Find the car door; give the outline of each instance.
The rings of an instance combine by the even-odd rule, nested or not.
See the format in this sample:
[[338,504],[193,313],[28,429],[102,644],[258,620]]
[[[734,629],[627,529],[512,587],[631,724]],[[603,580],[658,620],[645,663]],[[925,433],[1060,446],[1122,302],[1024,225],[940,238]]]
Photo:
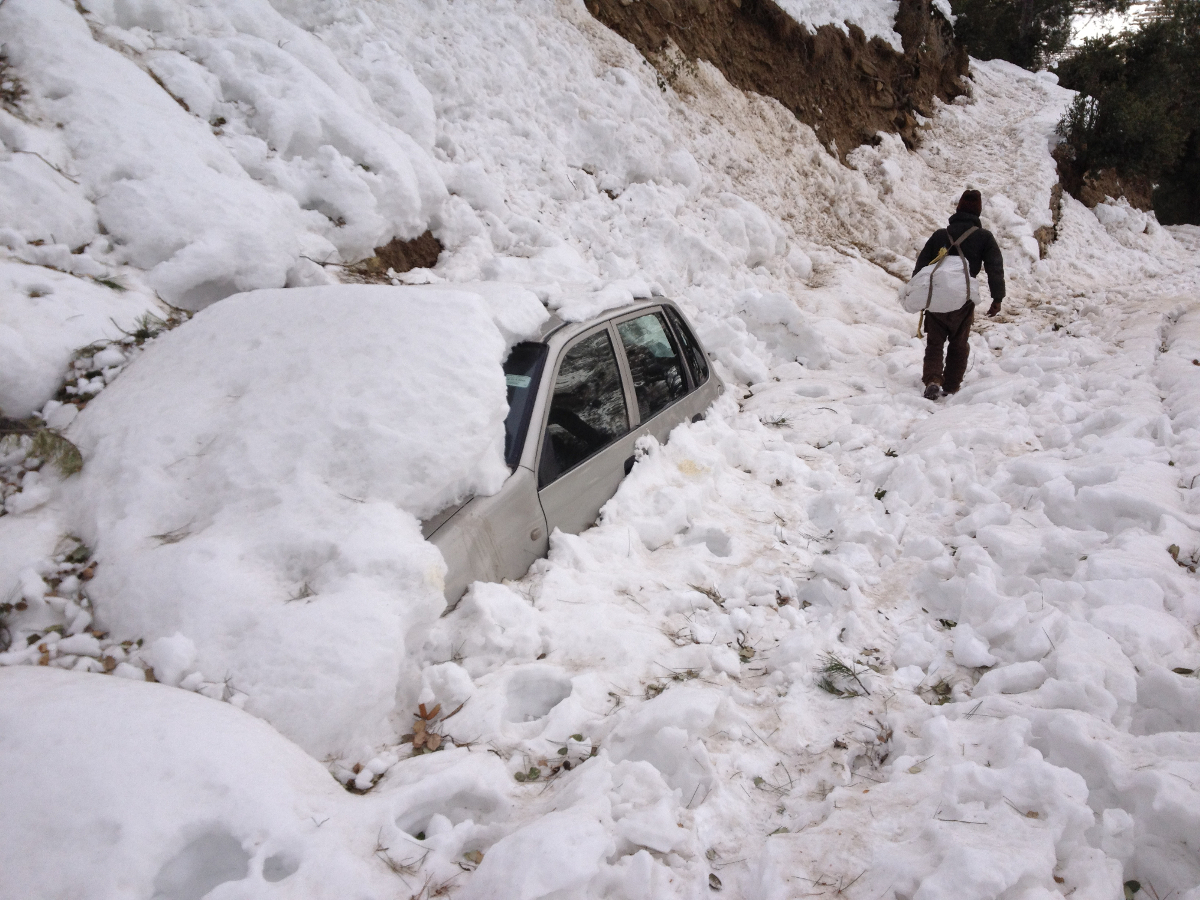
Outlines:
[[602,505],[615,493],[619,483],[632,465],[635,419],[631,414],[635,403],[622,367],[623,356],[618,356],[615,331],[606,323],[581,335],[565,347],[554,375],[538,467],[539,495],[549,531],[557,527],[566,533],[578,533],[593,524]]
[[[634,439],[648,433],[664,444],[670,432],[679,424],[702,413],[712,400],[697,395],[698,379],[686,360],[683,342],[668,320],[668,309],[650,308],[624,317],[614,322],[621,348],[625,356],[637,405],[639,422]],[[703,375],[709,374],[706,364]]]

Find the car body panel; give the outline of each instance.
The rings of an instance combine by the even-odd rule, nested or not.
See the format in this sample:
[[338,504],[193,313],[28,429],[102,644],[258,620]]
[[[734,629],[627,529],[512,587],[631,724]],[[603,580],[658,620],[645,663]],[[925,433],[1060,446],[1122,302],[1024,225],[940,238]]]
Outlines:
[[548,550],[546,520],[538,499],[536,476],[531,470],[519,466],[495,495],[476,497],[459,507],[432,535],[430,540],[440,550],[447,565],[444,594],[452,604],[477,580],[496,581],[523,576],[535,560],[545,555]]
[[626,461],[632,463],[638,430],[633,429],[582,463],[539,490],[538,494],[545,514],[548,528],[552,531],[556,528],[566,533],[577,534],[595,523],[600,509],[615,493],[626,474]]
[[[537,340],[548,344],[549,352],[519,463],[498,493],[487,497],[475,497],[422,523],[425,536],[441,550],[448,567],[444,594],[452,606],[475,580],[494,581],[523,576],[532,562],[548,551],[548,535],[556,528],[567,533],[578,533],[595,523],[601,507],[613,496],[632,464],[636,441],[648,433],[664,443],[675,426],[701,417],[725,388],[710,364],[703,382],[695,384],[694,363],[685,362],[689,391],[642,423],[630,367],[616,325],[660,309],[671,308],[685,324],[686,320],[670,300],[658,299],[617,310],[583,323],[547,322]],[[620,368],[630,430],[539,489],[537,475],[542,458],[555,385],[564,356],[573,346],[603,330],[608,332]],[[692,343],[704,352],[689,325]],[[678,356],[685,357],[683,347],[673,346]]]

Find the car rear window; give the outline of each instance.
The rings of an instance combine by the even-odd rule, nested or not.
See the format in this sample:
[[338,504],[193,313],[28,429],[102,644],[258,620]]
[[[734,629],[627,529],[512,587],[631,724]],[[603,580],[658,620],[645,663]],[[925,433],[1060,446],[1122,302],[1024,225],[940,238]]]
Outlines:
[[515,469],[519,463],[548,350],[544,343],[523,342],[514,346],[504,365],[507,387],[508,413],[505,422],[505,459],[510,468]]
[[623,322],[617,325],[632,376],[641,419],[644,422],[686,394],[688,389],[683,366],[661,313],[656,312]]
[[708,380],[709,368],[704,353],[680,314],[674,309],[666,307],[668,317],[683,346],[693,377],[693,382],[696,387]]

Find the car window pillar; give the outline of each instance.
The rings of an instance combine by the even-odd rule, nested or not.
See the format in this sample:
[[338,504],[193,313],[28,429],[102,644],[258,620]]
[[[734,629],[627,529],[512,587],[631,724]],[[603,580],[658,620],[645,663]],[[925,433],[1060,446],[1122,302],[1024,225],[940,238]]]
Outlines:
[[665,324],[668,337],[681,363],[688,385],[687,394],[699,388],[700,382],[696,374],[693,370],[693,363],[687,350],[687,346],[674,320],[674,316],[670,315],[668,311],[664,309],[663,314],[663,320]]
[[617,357],[618,367],[621,373],[628,416],[630,424],[630,430],[636,430],[641,424],[640,410],[636,394],[632,371],[626,353],[624,345],[617,330],[615,321],[611,320],[606,324]]

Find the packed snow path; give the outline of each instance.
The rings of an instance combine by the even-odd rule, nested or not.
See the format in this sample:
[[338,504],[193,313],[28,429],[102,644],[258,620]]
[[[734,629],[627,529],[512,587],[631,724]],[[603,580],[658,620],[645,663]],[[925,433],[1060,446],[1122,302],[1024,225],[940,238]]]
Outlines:
[[[1127,206],[1098,210],[1105,232],[1068,200],[1049,260],[1022,273],[1038,256],[1031,228],[1043,191],[1013,192],[1014,183],[1049,184],[1044,138],[1056,115],[1000,71],[978,67],[975,78],[1005,112],[995,119],[947,110],[925,159],[924,179],[993,179],[1021,202],[990,213],[1013,225],[1008,308],[998,321],[978,324],[971,371],[959,396],[935,405],[918,397],[921,344],[891,333],[881,353],[837,354],[822,372],[784,365],[714,421],[679,436],[639,466],[596,531],[559,542],[543,577],[528,580],[543,639],[529,644],[569,671],[608,671],[613,725],[572,721],[583,732],[608,735],[611,756],[651,760],[684,801],[697,841],[684,849],[662,836],[663,845],[694,861],[744,897],[845,893],[865,897],[1121,896],[1121,881],[1138,880],[1162,898],[1200,883],[1196,844],[1200,749],[1196,508],[1199,296],[1195,230],[1177,229],[1172,240]],[[467,609],[460,642],[498,614]],[[838,699],[816,688],[822,678],[846,696]],[[835,658],[858,675],[829,671]],[[513,674],[493,675],[506,691]]]
[[[351,259],[393,235],[433,224],[448,248],[432,278],[523,282],[548,305],[576,315],[655,283],[687,306],[732,388],[707,419],[646,452],[595,530],[555,540],[550,558],[513,585],[480,585],[403,651],[408,681],[369,659],[389,631],[349,626],[335,603],[294,604],[274,614],[304,616],[318,654],[275,653],[270,671],[298,712],[285,720],[236,688],[244,672],[197,670],[192,650],[212,638],[151,620],[143,649],[83,633],[91,615],[71,603],[85,576],[55,545],[95,511],[72,479],[25,473],[0,524],[0,567],[53,630],[6,655],[0,675],[0,791],[12,813],[0,844],[0,896],[611,898],[844,896],[861,900],[1120,898],[1129,879],[1160,900],[1200,898],[1200,695],[1196,564],[1200,556],[1200,231],[1166,228],[1117,201],[1088,211],[1067,198],[1053,223],[1048,138],[1069,96],[1047,79],[998,63],[973,65],[974,98],[939,110],[918,153],[889,137],[837,159],[777,104],[733,90],[709,66],[683,67],[670,86],[578,4],[324,3],[96,4],[85,25],[69,7],[7,0],[0,12],[31,36],[56,31],[87,66],[60,66],[55,41],[25,39],[13,51],[32,94],[27,119],[0,118],[25,190],[0,255],[24,370],[0,384],[30,410],[46,401],[74,350],[155,307],[148,285],[202,302],[216,289],[319,282],[335,276],[306,257]],[[964,390],[936,404],[920,398],[920,344],[893,297],[925,235],[943,223],[965,181],[981,188],[1011,277],[1004,315],[978,323]],[[93,199],[111,188],[107,172],[136,173],[152,207],[183,210],[179,237],[113,196],[127,243],[98,234]],[[118,165],[123,143],[63,140],[88,130],[90,88],[106,85],[124,133],[155,137],[148,169]],[[185,534],[152,535],[192,562],[189,591],[217,603],[230,597]],[[140,434],[137,409],[120,416],[100,402],[61,426],[113,436]],[[89,184],[56,206],[39,203],[57,174],[28,155],[35,150]],[[385,599],[413,601],[368,564],[344,573]],[[149,68],[197,112],[186,113],[116,53]],[[221,165],[155,173],[190,148]],[[222,214],[267,191],[269,220]],[[349,715],[388,739],[364,746],[337,719]],[[152,488],[129,498],[157,512],[175,512]],[[1058,239],[1041,260],[1034,230],[1055,225]],[[205,499],[234,513],[237,487]],[[368,694],[393,715],[358,715]],[[184,690],[142,682],[144,666]],[[246,632],[228,627],[227,647],[246,648]],[[128,378],[117,361],[99,381]]]
[[[1194,270],[1018,311],[981,327],[972,368],[960,395],[935,405],[918,397],[919,342],[812,374],[782,371],[738,405],[651,454],[623,487],[600,529],[558,542],[549,565],[524,588],[536,608],[523,656],[547,652],[547,663],[501,669],[477,679],[485,710],[532,690],[553,702],[573,687],[593,715],[551,710],[537,744],[514,728],[502,748],[543,766],[570,730],[599,737],[612,758],[650,760],[682,798],[689,839],[665,829],[662,844],[747,897],[821,895],[856,884],[848,896],[996,897],[1052,880],[1087,897],[1120,896],[1122,879],[1139,878],[1162,895],[1196,885],[1197,786],[1200,782],[1200,685],[1194,624],[1200,617],[1193,567],[1199,555],[1192,485],[1200,471],[1194,419],[1200,386],[1200,312]],[[503,617],[478,600],[451,616],[447,648],[479,660],[472,638]],[[463,712],[452,734],[497,733]],[[556,786],[529,803],[552,809],[570,789]],[[677,536],[662,533],[663,522],[691,523]],[[829,672],[834,657],[859,674]],[[612,712],[595,718],[604,690]],[[823,676],[843,697],[817,689]]]

